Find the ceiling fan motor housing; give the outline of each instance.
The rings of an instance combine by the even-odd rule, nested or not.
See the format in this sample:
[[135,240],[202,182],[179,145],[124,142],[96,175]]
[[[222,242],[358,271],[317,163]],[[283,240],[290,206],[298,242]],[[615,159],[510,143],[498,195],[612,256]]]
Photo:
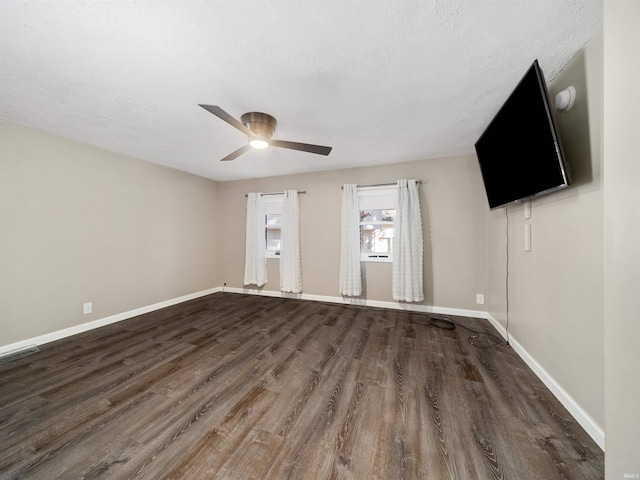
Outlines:
[[276,128],[277,122],[275,118],[267,114],[259,112],[249,112],[241,115],[241,122],[257,137],[266,140],[270,140]]

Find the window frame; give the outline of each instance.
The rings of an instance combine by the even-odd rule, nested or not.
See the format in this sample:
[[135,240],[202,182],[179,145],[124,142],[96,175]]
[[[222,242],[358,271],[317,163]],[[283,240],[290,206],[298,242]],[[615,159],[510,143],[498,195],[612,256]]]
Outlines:
[[[359,211],[376,210],[397,210],[397,187],[395,183],[390,185],[363,187],[358,187],[358,191]],[[360,248],[360,262],[366,262],[393,263],[393,252],[387,253],[363,252],[362,247],[363,243],[362,238],[362,229],[360,228],[359,242]],[[394,229],[394,238],[395,236],[395,222],[382,221],[372,222],[364,222],[360,221],[358,226],[369,225],[391,225]]]

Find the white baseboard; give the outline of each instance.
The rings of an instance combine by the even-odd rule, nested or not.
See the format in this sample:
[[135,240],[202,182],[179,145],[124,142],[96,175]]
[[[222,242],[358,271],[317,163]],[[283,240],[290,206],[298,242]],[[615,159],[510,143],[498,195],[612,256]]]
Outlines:
[[[527,351],[510,333],[509,336],[509,344],[513,349],[533,371],[538,377],[571,414],[575,419],[585,430],[589,435],[599,446],[604,452],[605,446],[605,435],[603,430],[560,385]],[[487,318],[490,322],[506,340],[507,333],[504,327],[491,315],[487,314]]]
[[487,312],[481,311],[430,306],[400,302],[380,301],[348,297],[329,296],[306,294],[297,294],[253,288],[245,288],[223,287],[225,292],[257,295],[273,297],[277,297],[298,299],[334,303],[345,305],[354,305],[392,309],[429,313],[433,313],[478,318],[487,318]]
[[134,317],[180,303],[214,293],[221,291],[223,287],[217,287],[210,289],[190,294],[118,314],[96,320],[53,332],[4,346],[0,346],[0,356],[15,351],[30,347],[36,345],[41,345],[74,335]]

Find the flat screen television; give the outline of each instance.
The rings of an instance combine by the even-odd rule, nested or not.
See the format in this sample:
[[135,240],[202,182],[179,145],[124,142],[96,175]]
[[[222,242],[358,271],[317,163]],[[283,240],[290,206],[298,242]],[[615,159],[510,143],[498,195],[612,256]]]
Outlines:
[[545,79],[536,59],[476,142],[475,146],[490,209],[495,209],[516,202],[550,193],[568,186],[570,182],[568,166],[564,156],[552,113]]

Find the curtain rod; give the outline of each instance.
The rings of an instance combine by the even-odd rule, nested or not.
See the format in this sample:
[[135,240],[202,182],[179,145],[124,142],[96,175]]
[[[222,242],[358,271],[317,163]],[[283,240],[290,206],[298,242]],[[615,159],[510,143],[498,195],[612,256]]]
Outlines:
[[[261,193],[262,196],[279,195],[284,195],[285,192],[273,192],[269,193]],[[308,192],[304,191],[299,191],[296,193],[301,194],[305,194]],[[245,197],[248,197],[248,194],[245,194]]]
[[[397,182],[393,182],[389,183],[372,184],[366,185],[357,185],[358,188],[367,187],[377,187],[388,186],[397,185]],[[423,182],[420,180],[416,180],[417,185],[418,184],[420,184]],[[341,189],[343,189],[343,186],[341,186]]]

